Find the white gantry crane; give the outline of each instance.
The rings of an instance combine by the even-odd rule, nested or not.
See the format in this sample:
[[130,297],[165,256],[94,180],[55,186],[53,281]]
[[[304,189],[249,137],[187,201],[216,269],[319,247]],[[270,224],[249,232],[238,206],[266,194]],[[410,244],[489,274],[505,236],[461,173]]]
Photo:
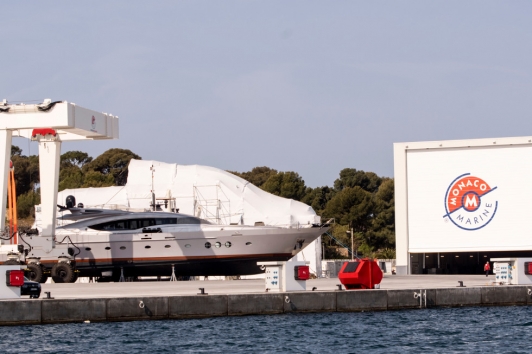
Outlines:
[[42,229],[41,233],[18,238],[18,245],[9,240],[13,235],[4,236],[0,241],[0,264],[25,265],[30,271],[40,273],[40,280],[46,280],[49,271],[53,277],[60,279],[60,272],[74,268],[74,250],[67,240],[55,240],[55,233],[61,141],[86,140],[118,139],[118,117],[105,113],[96,112],[65,101],[53,101],[47,98],[41,104],[10,104],[5,100],[0,103],[0,174],[2,181],[0,188],[0,213],[0,230],[5,230],[6,205],[11,147],[13,137],[24,137],[39,142],[39,157]]

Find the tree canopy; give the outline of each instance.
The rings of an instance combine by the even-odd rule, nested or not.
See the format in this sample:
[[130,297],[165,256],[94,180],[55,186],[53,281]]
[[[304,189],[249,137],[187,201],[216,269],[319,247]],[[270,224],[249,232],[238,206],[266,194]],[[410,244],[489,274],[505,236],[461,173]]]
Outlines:
[[16,191],[17,195],[21,195],[28,192],[28,191],[32,191],[39,181],[39,161],[38,156],[33,155],[29,157],[22,155],[22,150],[19,149],[18,151],[16,150],[14,155],[11,156],[11,161],[13,162],[13,166],[16,172],[15,177]]
[[393,179],[379,176],[372,172],[367,172],[351,168],[346,168],[340,171],[339,178],[335,180],[334,187],[325,186],[314,188],[306,187],[303,179],[295,172],[290,171],[282,172],[264,166],[255,168],[247,172],[231,172],[254,184],[266,191],[279,196],[300,201],[310,205],[323,220],[335,219],[335,224],[330,233],[334,238],[324,238],[326,245],[333,250],[339,243],[350,246],[350,237],[346,232],[352,228],[354,232],[354,240],[359,253],[371,256],[384,253],[390,254],[390,249],[395,246],[394,191]]
[[374,194],[378,189],[382,181],[382,178],[378,177],[375,173],[371,172],[366,172],[358,170],[351,168],[347,168],[340,171],[340,178],[334,181],[334,188],[339,191],[343,190],[345,188],[358,186],[364,190]]
[[[78,151],[68,151],[60,156],[59,191],[66,189],[89,187],[101,187],[117,185],[125,185],[127,178],[127,168],[131,158],[142,159],[139,155],[124,149],[111,149],[94,159],[84,152]],[[14,165],[17,196],[17,214],[23,218],[31,215],[33,206],[41,201],[38,188],[40,179],[39,172],[39,159],[37,155],[26,156],[22,154],[23,150],[16,146],[11,147],[11,159]]]
[[92,161],[92,157],[91,157],[86,153],[79,151],[70,151],[61,155],[60,159],[61,167],[62,168],[73,166],[78,166],[76,167],[82,168],[85,164],[90,162]]
[[[133,158],[137,159],[141,159],[140,156],[127,149],[111,148],[93,160],[83,165],[83,169],[84,173],[93,172],[89,174],[91,183],[101,184],[99,186],[112,185],[123,186],[127,183],[128,170],[127,168],[131,159]],[[96,174],[96,173],[102,174],[100,176]],[[111,183],[111,176],[113,181]]]
[[264,184],[260,187],[264,190],[272,194],[287,198],[296,200],[300,200],[304,197],[306,190],[305,181],[295,172],[290,171],[288,172],[278,172],[275,174],[271,174]]
[[307,187],[305,195],[301,200],[302,202],[311,206],[315,210],[317,214],[322,215],[324,210],[329,202],[336,193],[336,192],[333,188],[326,186],[322,187],[317,187],[313,189]]

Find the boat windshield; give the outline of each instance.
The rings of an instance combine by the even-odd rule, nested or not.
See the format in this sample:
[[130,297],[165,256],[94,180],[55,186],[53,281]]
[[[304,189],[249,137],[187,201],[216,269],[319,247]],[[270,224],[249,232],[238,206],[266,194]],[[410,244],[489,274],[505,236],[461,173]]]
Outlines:
[[165,218],[148,217],[144,218],[126,219],[110,221],[90,226],[88,227],[92,229],[105,231],[122,230],[134,230],[153,226],[166,225],[177,225],[186,224],[190,225],[209,224],[209,222],[198,218],[193,217]]

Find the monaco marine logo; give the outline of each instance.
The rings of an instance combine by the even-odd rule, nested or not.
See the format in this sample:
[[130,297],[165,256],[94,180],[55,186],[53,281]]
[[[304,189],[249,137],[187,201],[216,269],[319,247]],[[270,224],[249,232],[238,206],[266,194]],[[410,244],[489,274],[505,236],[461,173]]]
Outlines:
[[491,222],[496,213],[498,204],[495,191],[498,187],[491,187],[487,182],[480,178],[473,176],[469,173],[467,173],[457,177],[448,187],[445,197],[445,208],[446,214],[442,217],[448,218],[459,228],[470,231],[481,229]]

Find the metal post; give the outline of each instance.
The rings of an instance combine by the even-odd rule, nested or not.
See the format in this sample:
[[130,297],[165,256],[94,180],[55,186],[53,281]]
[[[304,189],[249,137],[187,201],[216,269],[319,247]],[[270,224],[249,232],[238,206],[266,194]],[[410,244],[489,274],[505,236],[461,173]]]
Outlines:
[[173,263],[172,266],[172,272],[171,276],[170,281],[177,281],[177,279],[175,273],[175,267]]
[[[12,139],[12,132],[9,130],[0,130],[0,179],[1,177],[0,186],[0,200],[3,201],[0,207],[0,230],[4,231],[6,214],[5,201],[7,200],[8,182],[11,149]],[[0,244],[7,243],[6,241],[0,240]]]
[[[42,236],[55,236],[56,216],[59,173],[61,141],[55,137],[47,134],[46,136],[38,135],[36,139],[39,141],[39,161],[40,175],[41,197],[41,214]],[[55,247],[53,240],[51,245],[47,245],[48,251]]]
[[153,164],[152,165],[150,168],[151,172],[151,187],[152,207],[152,211],[156,211],[156,201],[154,187],[154,174],[155,170]]
[[353,228],[351,228],[351,259],[353,262],[354,258],[354,235]]
[[121,273],[120,277],[119,282],[124,282],[126,281],[124,276],[123,267],[121,267]]

